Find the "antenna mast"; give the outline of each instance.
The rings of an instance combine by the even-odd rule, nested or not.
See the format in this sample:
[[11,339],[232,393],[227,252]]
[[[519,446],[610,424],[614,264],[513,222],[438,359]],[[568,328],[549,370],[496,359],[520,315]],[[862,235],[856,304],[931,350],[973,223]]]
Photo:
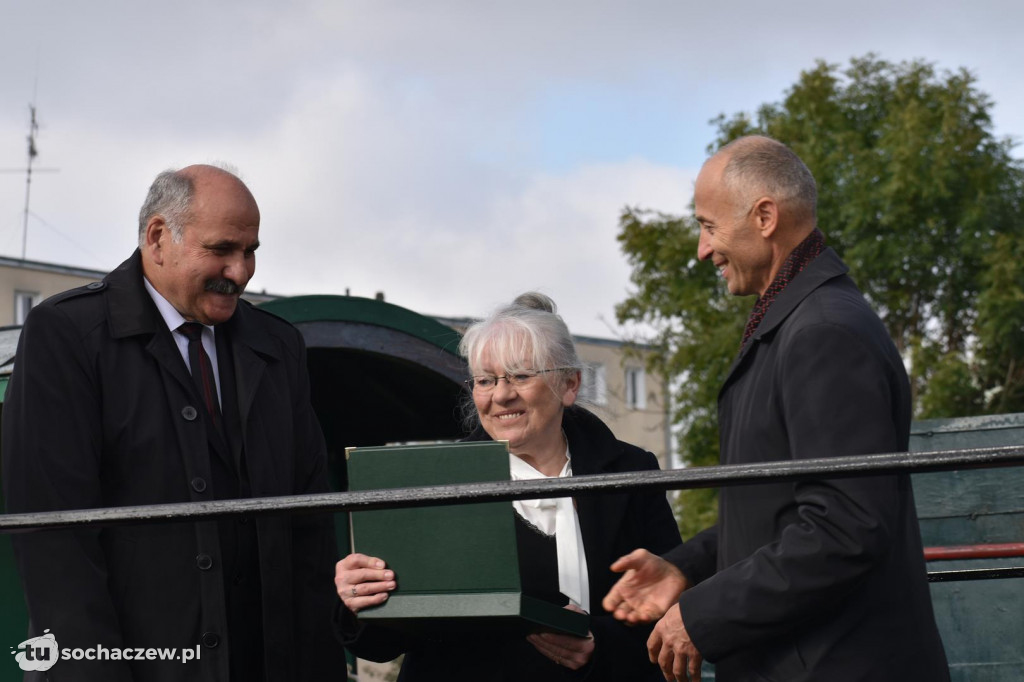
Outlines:
[[36,109],[34,103],[29,105],[30,113],[30,130],[27,138],[28,144],[28,154],[26,178],[26,188],[23,231],[22,256],[22,260],[25,260],[27,251],[27,237],[32,169],[33,162],[38,153],[36,145],[36,134],[38,130],[38,124],[36,118]]

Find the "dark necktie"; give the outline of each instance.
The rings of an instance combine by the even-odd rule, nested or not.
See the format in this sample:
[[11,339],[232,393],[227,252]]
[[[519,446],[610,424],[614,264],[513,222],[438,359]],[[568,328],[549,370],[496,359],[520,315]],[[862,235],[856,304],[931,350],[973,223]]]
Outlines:
[[188,338],[188,354],[192,377],[200,391],[213,424],[219,427],[219,406],[217,396],[215,380],[211,361],[202,343],[202,335],[203,325],[196,322],[185,322],[177,329]]

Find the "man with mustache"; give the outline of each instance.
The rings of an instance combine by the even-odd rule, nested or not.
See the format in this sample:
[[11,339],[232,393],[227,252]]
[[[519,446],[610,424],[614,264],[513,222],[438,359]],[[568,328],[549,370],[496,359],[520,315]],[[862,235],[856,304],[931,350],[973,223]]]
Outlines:
[[[202,164],[158,175],[140,212],[138,250],[103,280],[56,296],[32,310],[24,327],[3,410],[3,480],[8,513],[301,494],[326,491],[326,448],[310,402],[303,340],[291,325],[238,299],[254,272],[261,214],[250,191],[234,174]],[[50,680],[222,680],[226,681],[321,680],[344,674],[343,653],[330,634],[336,547],[331,516],[235,517],[220,521],[132,525],[20,534],[13,541],[30,613],[30,637],[50,630],[64,648],[106,648],[106,660],[59,660],[47,673]],[[167,647],[196,652],[194,661],[128,660],[109,651]]]

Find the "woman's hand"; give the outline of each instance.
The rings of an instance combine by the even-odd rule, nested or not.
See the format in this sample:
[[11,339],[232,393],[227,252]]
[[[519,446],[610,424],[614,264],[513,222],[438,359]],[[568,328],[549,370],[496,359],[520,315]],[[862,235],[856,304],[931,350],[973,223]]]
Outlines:
[[[588,631],[587,637],[583,638],[570,635],[546,632],[530,634],[526,638],[541,654],[550,659],[558,665],[563,666],[575,671],[586,665],[590,660],[595,649],[594,635]],[[569,604],[565,608],[579,612],[586,613],[573,604]]]
[[378,558],[355,553],[347,556],[336,564],[335,583],[338,595],[352,613],[357,613],[362,609],[383,603],[388,597],[388,593],[396,588],[394,572],[385,568],[385,562]]

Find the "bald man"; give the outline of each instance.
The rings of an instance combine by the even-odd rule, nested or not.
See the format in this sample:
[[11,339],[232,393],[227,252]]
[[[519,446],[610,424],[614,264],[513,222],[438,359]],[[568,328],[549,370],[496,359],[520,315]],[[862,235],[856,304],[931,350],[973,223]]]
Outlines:
[[[137,251],[103,280],[53,297],[31,311],[23,330],[3,410],[3,480],[8,512],[30,512],[326,492],[326,447],[310,403],[303,340],[291,325],[239,299],[254,271],[261,213],[250,191],[235,175],[218,168],[200,165],[160,174],[153,183],[140,213]],[[345,674],[343,654],[330,632],[336,550],[330,516],[260,517],[213,522],[134,525],[18,535],[13,542],[31,619],[29,637],[53,634],[61,650],[83,649],[81,661],[70,655],[26,675],[26,679],[121,681],[228,681],[325,680]],[[146,649],[170,651],[171,660],[149,660]]]
[[[699,680],[702,658],[714,663],[719,682],[948,681],[948,666],[933,616],[910,478],[902,475],[726,487],[720,493],[719,523],[661,558],[639,550],[612,565],[625,574],[604,600],[604,607],[630,623],[659,620],[647,644],[668,680]],[[816,225],[816,186],[810,171],[788,147],[765,137],[744,137],[724,147],[704,164],[695,185],[695,214],[701,228],[698,256],[718,269],[733,296],[757,296],[737,357],[718,397],[721,463],[738,464],[907,451],[911,413],[910,392],[903,362],[877,315],[872,311]]]

